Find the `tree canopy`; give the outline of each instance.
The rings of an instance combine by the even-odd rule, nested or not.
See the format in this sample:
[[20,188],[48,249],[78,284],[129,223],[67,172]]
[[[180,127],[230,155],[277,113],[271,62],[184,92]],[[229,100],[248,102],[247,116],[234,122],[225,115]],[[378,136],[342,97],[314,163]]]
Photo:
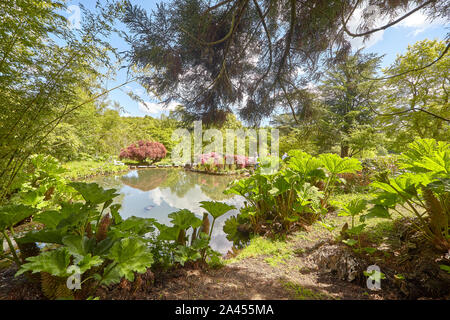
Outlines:
[[[209,1],[203,0],[173,0],[158,5],[156,10],[150,13],[126,0],[124,20],[132,33],[126,37],[132,48],[128,54],[132,65],[141,70],[140,81],[149,90],[163,95],[166,102],[179,101],[194,118],[209,122],[220,122],[225,120],[225,114],[235,109],[244,121],[258,125],[262,119],[272,115],[277,106],[282,106],[294,114],[298,103],[291,98],[293,92],[303,88],[308,82],[318,79],[322,66],[333,64],[346,58],[351,50],[349,39],[353,37],[368,38],[373,33],[396,24],[420,9],[425,10],[430,19],[450,15],[450,4],[445,1],[354,1],[236,0]],[[355,30],[349,30],[348,21],[357,8],[362,10],[363,20]],[[378,18],[390,18],[390,23],[380,27],[374,27]]]

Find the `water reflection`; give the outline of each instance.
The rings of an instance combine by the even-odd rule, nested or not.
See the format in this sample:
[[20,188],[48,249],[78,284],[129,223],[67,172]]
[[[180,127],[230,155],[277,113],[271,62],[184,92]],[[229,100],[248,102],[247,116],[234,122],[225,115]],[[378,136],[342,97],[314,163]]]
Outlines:
[[[106,188],[117,188],[121,194],[117,200],[122,203],[121,216],[125,219],[132,216],[155,218],[161,223],[170,224],[168,214],[183,208],[189,209],[201,218],[205,209],[199,208],[199,202],[212,200],[219,201],[234,205],[238,208],[242,205],[243,198],[236,196],[222,194],[226,187],[235,177],[228,176],[208,175],[170,168],[154,168],[150,169],[133,170],[120,177],[111,176],[95,178],[94,181]],[[218,219],[214,229],[211,246],[219,252],[225,253],[230,249],[232,244],[227,240],[223,228],[224,221],[231,215],[238,213],[236,209]]]

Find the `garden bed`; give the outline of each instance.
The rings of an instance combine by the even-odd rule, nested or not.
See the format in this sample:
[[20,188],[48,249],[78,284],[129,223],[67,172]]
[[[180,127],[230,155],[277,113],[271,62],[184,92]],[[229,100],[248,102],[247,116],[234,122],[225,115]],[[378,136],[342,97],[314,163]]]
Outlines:
[[186,170],[188,170],[192,172],[203,173],[201,174],[220,175],[228,175],[245,176],[249,176],[250,174],[250,172],[246,171],[219,171],[217,172],[204,170],[200,170],[193,168],[186,168]]
[[[443,270],[439,271],[439,263],[448,263],[448,258],[434,250],[421,240],[420,235],[409,228],[409,221],[398,220],[392,226],[392,230],[382,242],[370,239],[372,235],[367,235],[366,245],[378,246],[378,253],[373,255],[355,253],[349,246],[335,240],[334,236],[316,223],[305,230],[289,236],[286,242],[271,241],[263,238],[255,238],[249,246],[242,250],[229,253],[224,267],[217,269],[206,268],[198,264],[191,264],[165,271],[149,271],[132,283],[125,281],[113,286],[99,288],[95,294],[101,299],[146,299],[150,300],[173,299],[212,299],[217,300],[238,299],[242,300],[255,299],[283,299],[320,300],[353,299],[363,300],[372,299],[450,299],[450,277]],[[16,270],[11,268],[0,270],[0,299],[45,299],[40,290],[39,282],[31,282],[24,276],[14,277]],[[367,288],[364,272],[368,265],[377,264],[387,279],[381,279],[381,290],[373,291]]]
[[129,166],[129,169],[146,169],[151,168],[155,169],[158,168],[183,168],[192,172],[214,175],[229,175],[248,176],[250,175],[250,171],[248,169],[234,170],[215,171],[205,170],[194,168],[187,166],[171,164],[133,164],[127,163],[125,164]]

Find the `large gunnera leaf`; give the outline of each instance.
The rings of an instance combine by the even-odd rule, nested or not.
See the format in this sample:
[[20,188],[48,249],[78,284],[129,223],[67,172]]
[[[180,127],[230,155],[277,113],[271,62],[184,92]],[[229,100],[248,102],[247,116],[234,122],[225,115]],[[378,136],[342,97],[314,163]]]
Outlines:
[[98,204],[106,202],[113,199],[119,195],[116,189],[110,189],[106,190],[100,187],[97,183],[93,183],[73,182],[68,184],[75,189],[81,194],[85,201],[94,204]]
[[37,256],[26,258],[27,262],[21,266],[19,270],[16,274],[17,276],[26,272],[30,271],[33,273],[41,272],[45,272],[55,276],[61,277],[65,277],[69,276],[68,269],[70,262],[71,257],[69,251],[65,248],[60,248],[53,250],[42,253]]
[[0,207],[0,230],[4,230],[8,229],[23,220],[33,215],[37,211],[34,208],[20,204],[21,205],[9,205]]
[[154,260],[150,251],[144,243],[134,238],[127,238],[115,243],[112,247],[108,256],[112,260],[117,263],[115,268],[120,275],[130,281],[134,281],[134,272],[142,273],[146,272],[147,268],[150,268]]
[[353,173],[357,171],[362,169],[361,163],[358,159],[350,158],[342,158],[336,154],[326,153],[328,154],[322,154],[318,157],[322,162],[323,166],[332,174]]
[[192,226],[194,228],[196,228],[200,226],[202,222],[203,221],[196,217],[194,213],[189,210],[185,209],[183,209],[169,214],[168,217],[170,217],[173,224],[175,226],[181,229],[187,229]]
[[213,201],[202,201],[199,203],[201,203],[200,207],[201,207],[208,211],[209,215],[210,214],[216,219],[229,211],[233,209],[236,209],[235,206],[229,205],[225,203]]

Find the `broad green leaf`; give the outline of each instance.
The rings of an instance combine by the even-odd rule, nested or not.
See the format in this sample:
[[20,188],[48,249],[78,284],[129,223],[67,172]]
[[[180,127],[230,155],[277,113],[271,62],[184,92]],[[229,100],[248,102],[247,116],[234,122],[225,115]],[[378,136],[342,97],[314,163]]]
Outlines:
[[376,181],[371,184],[372,189],[373,188],[378,188],[383,190],[389,193],[396,194],[397,194],[396,190],[393,187],[386,183],[378,181]]
[[319,176],[324,173],[319,169],[323,163],[318,159],[312,156],[307,153],[300,150],[290,150],[289,153],[288,167],[301,174],[306,177],[307,176]]
[[119,283],[122,277],[120,273],[120,267],[118,266],[113,262],[112,261],[103,271],[103,276],[99,274],[94,274],[93,277],[96,280],[101,284],[107,286],[113,284]]
[[365,271],[362,273],[366,276],[370,278],[368,279],[374,280],[381,279],[385,279],[385,274],[381,272],[376,270],[372,270],[371,272]]
[[408,145],[408,150],[402,154],[399,160],[400,164],[400,167],[417,173],[424,172],[428,172],[434,175],[440,175],[438,174],[448,175],[450,171],[450,144],[442,141],[437,142],[433,139],[418,139]]
[[[304,183],[301,185],[296,187],[297,195],[297,200],[300,206],[303,207],[309,204],[311,207],[316,208],[321,205],[320,204],[320,200],[323,196],[323,192],[318,189],[317,187],[313,186],[309,183]],[[296,204],[293,205],[296,206]]]
[[44,200],[45,196],[41,196],[37,191],[26,191],[28,192],[21,193],[20,196],[20,201],[22,204],[34,207],[42,207],[42,203]]
[[450,274],[450,266],[446,265],[441,265],[443,264],[439,265],[440,269],[444,270],[445,271]]
[[20,204],[18,205],[9,205],[0,207],[0,231],[8,229],[23,220],[31,216],[37,212],[37,210],[31,207]]
[[175,253],[174,260],[184,266],[185,262],[190,261],[196,261],[202,258],[202,257],[199,251],[193,249],[185,246],[180,246],[179,245],[175,251]]
[[248,241],[249,237],[249,235],[243,233],[238,230],[238,228],[242,223],[238,220],[241,216],[241,214],[238,218],[234,216],[232,216],[226,220],[224,225],[223,230],[225,233],[228,240],[233,242],[235,245],[239,245]]
[[231,210],[236,208],[235,206],[220,202],[214,201],[200,201],[201,205],[199,206],[203,208],[216,219]]
[[108,253],[110,248],[118,241],[117,239],[113,239],[109,237],[107,237],[107,238],[101,241],[94,247],[93,252],[94,255],[102,256],[107,254]]
[[169,214],[168,217],[171,218],[171,222],[172,222],[174,226],[178,227],[180,229],[187,229],[194,225],[196,227],[200,226],[201,224],[201,219],[197,218],[194,213],[187,209],[183,209]]
[[284,193],[290,189],[291,187],[290,183],[286,180],[284,176],[282,176],[280,175],[276,177],[272,184],[273,188],[268,192],[273,196]]
[[351,216],[355,216],[359,214],[365,210],[367,205],[367,201],[365,199],[357,198],[356,199],[352,199],[348,204],[344,205],[342,209],[349,215]]
[[317,221],[317,223],[326,229],[330,232],[331,232],[336,229],[337,226],[331,224],[327,224],[327,223],[321,221]]
[[70,262],[70,254],[66,248],[60,248],[50,251],[44,252],[37,256],[27,258],[26,263],[22,265],[16,275],[17,276],[31,270],[32,273],[45,272],[55,276],[64,277],[68,276],[68,269]]
[[322,162],[323,166],[332,174],[337,175],[335,174],[348,173],[353,173],[357,171],[362,169],[361,163],[358,159],[350,158],[342,158],[335,154],[326,153],[328,154],[322,154],[318,157]]
[[192,249],[197,250],[207,249],[209,247],[209,243],[210,243],[208,235],[204,234],[205,233],[200,233],[199,237],[194,240],[191,246]]
[[119,212],[120,208],[121,208],[121,204],[113,204],[115,205],[111,205],[110,210],[112,218],[113,218],[114,224],[118,224],[122,222],[123,220]]
[[98,266],[102,264],[104,260],[101,257],[97,256],[93,256],[90,254],[86,254],[88,255],[83,256],[81,260],[76,262],[78,267],[79,267],[80,273],[81,274],[82,274],[93,267]]
[[85,200],[85,201],[89,202],[93,204],[97,204],[104,203],[111,200],[119,195],[116,189],[110,189],[106,190],[100,187],[98,184],[94,183],[74,182],[67,184],[72,187],[80,193]]
[[66,247],[70,254],[76,258],[76,264],[80,260],[85,256],[93,252],[93,249],[97,241],[93,238],[90,239],[85,236],[75,235],[68,235],[63,238],[63,243]]
[[161,240],[171,241],[175,241],[179,238],[178,237],[180,231],[180,228],[176,226],[169,227],[169,226],[162,224],[156,222],[155,224],[157,227],[159,231],[158,239]]
[[134,238],[127,238],[115,243],[112,247],[108,256],[112,260],[116,262],[119,274],[123,277],[130,281],[134,281],[134,272],[142,273],[146,272],[147,268],[150,268],[153,262],[153,257],[150,251],[144,243]]
[[378,250],[375,248],[370,247],[367,247],[363,248],[367,253],[372,254],[376,252]]
[[118,224],[112,227],[111,230],[112,234],[119,236],[119,235],[124,236],[128,236],[135,235],[144,236],[145,234],[153,232],[155,229],[155,224],[156,220],[152,218],[144,218],[132,216]]
[[366,219],[375,218],[391,218],[389,211],[386,207],[379,205],[374,205],[373,207],[369,209],[367,214],[361,216],[360,219],[361,221],[365,221]]
[[395,193],[382,192],[382,193],[377,194],[377,197],[370,202],[376,205],[380,205],[384,207],[393,208],[395,207],[397,203],[401,203],[405,201],[397,194]]
[[78,223],[83,222],[88,218],[89,212],[81,203],[62,203],[60,211],[45,211],[36,216],[35,220],[44,224],[47,229],[64,229],[72,226],[76,226]]
[[45,229],[37,231],[31,231],[27,233],[22,237],[17,239],[17,242],[22,243],[31,243],[36,242],[47,243],[62,244],[62,240],[64,235],[64,231],[62,230],[53,230],[45,228]]
[[[65,218],[67,218],[70,214],[71,213],[67,210],[63,210],[57,211],[54,210],[50,211],[45,211],[36,216],[34,220],[43,224],[48,228],[52,229],[56,229],[57,225]],[[81,208],[81,205],[78,207]]]
[[408,149],[402,154],[401,158],[404,160],[414,160],[421,159],[421,158],[430,154],[437,150],[436,140],[432,139],[416,139],[416,140],[409,144],[408,145]]

